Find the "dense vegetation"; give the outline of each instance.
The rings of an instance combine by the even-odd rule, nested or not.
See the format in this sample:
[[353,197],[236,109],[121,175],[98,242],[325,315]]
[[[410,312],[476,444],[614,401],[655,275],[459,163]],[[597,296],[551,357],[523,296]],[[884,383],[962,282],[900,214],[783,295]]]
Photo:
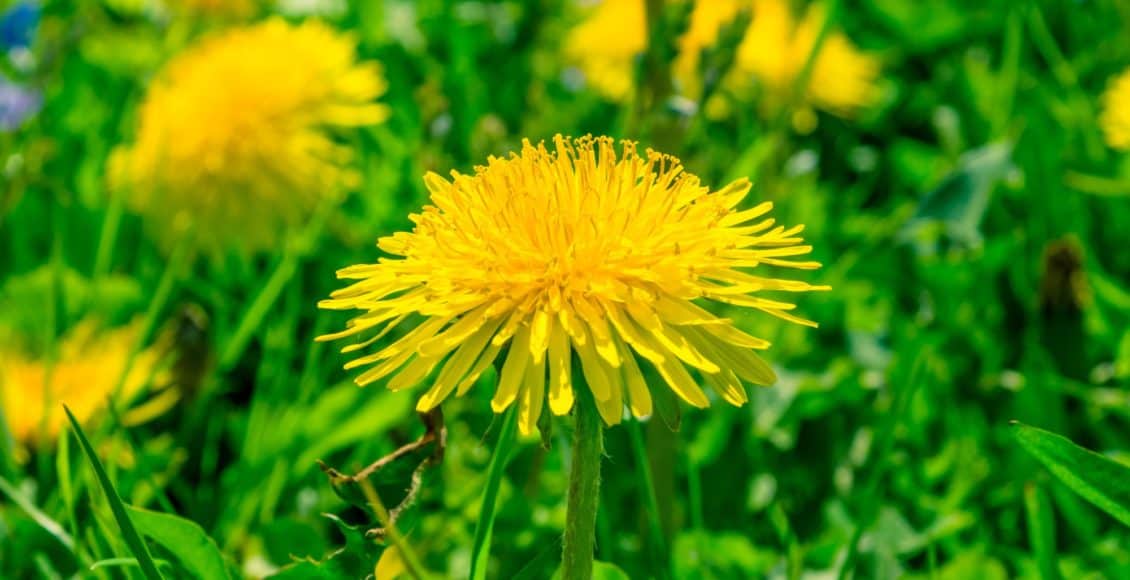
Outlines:
[[[429,203],[423,175],[472,169],[554,135],[610,135],[673,155],[713,190],[744,176],[755,183],[746,205],[770,199],[780,224],[801,224],[819,269],[791,276],[833,289],[789,296],[816,330],[738,308],[720,310],[746,332],[774,343],[763,355],[779,376],[771,388],[750,386],[748,405],[681,406],[606,428],[596,543],[597,574],[607,578],[896,578],[1130,578],[1130,479],[1117,463],[1130,460],[1130,90],[1113,81],[1130,66],[1130,5],[1120,1],[826,0],[822,11],[792,1],[776,36],[766,14],[788,3],[754,0],[693,43],[693,1],[648,0],[601,21],[591,2],[421,0],[240,2],[112,0],[0,1],[0,402],[0,578],[141,576],[150,557],[165,577],[340,577],[436,575],[549,578],[559,566],[574,421],[546,414],[533,435],[517,436],[512,414],[492,414],[493,367],[464,396],[447,398],[441,414],[415,412],[423,387],[392,393],[382,381],[358,389],[338,344],[313,339],[343,329],[349,316],[316,306],[342,285],[334,271],[381,258],[376,239],[413,228],[409,216]],[[357,47],[278,65],[279,78],[174,84],[162,106],[155,95],[169,68],[205,41],[274,18],[296,23],[320,20]],[[352,93],[357,98],[318,119],[331,163],[309,165],[241,115],[288,99],[289,91]],[[184,157],[143,169],[145,147],[186,147]],[[379,79],[343,81],[351,62],[379,64]],[[212,109],[211,95],[249,91],[230,114]],[[282,81],[331,61],[324,84]],[[1013,421],[1062,435],[1109,462]],[[73,410],[90,449],[62,413],[63,402]],[[192,205],[189,244],[179,210]],[[272,132],[292,120],[267,117]]]

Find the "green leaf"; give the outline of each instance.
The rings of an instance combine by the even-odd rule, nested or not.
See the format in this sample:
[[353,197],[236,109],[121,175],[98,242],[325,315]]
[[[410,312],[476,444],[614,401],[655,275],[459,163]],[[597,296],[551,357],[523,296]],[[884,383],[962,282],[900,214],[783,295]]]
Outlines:
[[198,524],[189,520],[173,515],[126,506],[127,511],[140,533],[151,538],[177,557],[183,566],[198,577],[209,580],[230,577],[219,548]]
[[980,224],[988,206],[992,189],[1006,174],[1011,167],[1012,144],[1008,143],[994,143],[968,152],[962,156],[954,170],[943,178],[937,186],[922,198],[912,219],[903,235],[908,236],[913,231],[922,231],[932,225],[940,224],[951,239],[969,244],[979,244],[981,240]]
[[64,404],[64,409],[85,453],[93,468],[110,505],[113,515],[121,530],[123,538],[130,550],[137,559],[143,575],[150,580],[162,578],[146,545],[132,522],[124,504],[105,471],[92,446],[86,437],[80,425],[68,407]]
[[73,554],[79,555],[73,539],[60,524],[41,511],[13,485],[0,475],[0,491],[25,512],[32,520],[56,539]]
[[470,578],[474,580],[481,580],[486,578],[495,514],[495,506],[503,475],[511,454],[515,439],[516,417],[516,404],[503,416],[501,432],[489,465],[487,482],[484,488],[478,521],[476,525],[472,555]]
[[1042,489],[1032,482],[1025,486],[1024,494],[1030,545],[1039,567],[1041,577],[1045,580],[1058,580],[1060,576],[1055,551],[1055,524],[1048,500]]
[[630,580],[630,576],[617,566],[611,563],[599,561],[593,561],[593,572],[592,576],[593,580]]
[[1036,458],[1070,489],[1130,527],[1130,468],[1098,454],[1078,446],[1062,436],[1019,423],[1013,423],[1014,434],[1022,447]]

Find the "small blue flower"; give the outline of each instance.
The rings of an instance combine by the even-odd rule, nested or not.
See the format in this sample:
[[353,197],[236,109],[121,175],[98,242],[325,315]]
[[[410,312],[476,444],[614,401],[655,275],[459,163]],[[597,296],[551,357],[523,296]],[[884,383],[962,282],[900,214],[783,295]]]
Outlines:
[[8,132],[17,129],[29,118],[38,113],[42,106],[43,100],[42,94],[38,91],[15,85],[0,77],[0,132]]
[[37,3],[29,0],[24,0],[15,4],[2,14],[0,14],[0,49],[6,51],[14,49],[29,48],[33,40],[40,18],[40,9]]

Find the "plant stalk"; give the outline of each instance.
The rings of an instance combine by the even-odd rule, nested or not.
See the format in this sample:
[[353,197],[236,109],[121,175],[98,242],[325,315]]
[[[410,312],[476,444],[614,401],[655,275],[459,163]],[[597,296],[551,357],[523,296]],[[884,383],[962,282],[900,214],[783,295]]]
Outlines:
[[595,541],[595,529],[599,492],[601,457],[603,453],[602,423],[591,394],[587,388],[578,388],[577,393],[572,461],[568,491],[566,519],[563,548],[562,575],[563,580],[588,580],[592,578]]

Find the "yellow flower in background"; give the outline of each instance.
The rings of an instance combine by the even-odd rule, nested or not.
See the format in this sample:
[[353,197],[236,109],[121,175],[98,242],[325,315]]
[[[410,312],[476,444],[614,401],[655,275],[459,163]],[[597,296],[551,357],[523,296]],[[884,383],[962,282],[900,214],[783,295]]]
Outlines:
[[[753,15],[750,25],[737,51],[734,67],[739,78],[747,74],[764,86],[771,96],[782,100],[793,89],[812,51],[826,16],[822,6],[811,4],[800,21],[794,17],[786,0],[753,0]],[[827,34],[814,61],[803,95],[805,103],[837,115],[848,116],[874,102],[878,91],[876,83],[881,68],[875,57],[859,51],[843,33],[832,29]]]
[[1105,140],[1110,147],[1121,150],[1130,150],[1130,68],[1111,80],[1109,85],[1101,99],[1102,110],[1099,121],[1105,136]]
[[186,222],[196,224],[205,248],[218,251],[232,244],[250,251],[270,248],[278,244],[286,228],[304,222],[319,201],[355,185],[359,175],[349,168],[354,152],[335,138],[334,131],[379,123],[389,115],[387,107],[373,101],[387,89],[377,62],[356,62],[354,39],[314,20],[297,25],[274,19],[246,28],[233,29],[201,41],[168,63],[151,85],[139,111],[135,143],[115,153],[110,170],[112,183],[129,191],[128,204],[167,239],[177,236]]
[[602,0],[582,23],[572,30],[565,41],[564,48],[566,59],[577,66],[585,75],[586,82],[598,93],[613,101],[624,101],[630,97],[634,82],[635,59],[644,52],[647,46],[646,10],[644,0]]
[[[26,445],[31,445],[40,440],[53,441],[67,421],[61,405],[66,404],[80,422],[85,422],[101,413],[118,384],[138,337],[139,328],[137,324],[104,331],[93,319],[86,319],[76,325],[60,342],[57,362],[53,363],[11,347],[0,347],[0,393],[5,421],[14,439]],[[148,386],[167,382],[167,375],[160,367],[159,349],[142,350],[135,359],[116,399],[120,405],[137,398]],[[151,401],[136,408],[132,422],[139,422],[167,410],[177,400],[177,392],[168,388]]]
[[[752,17],[740,43],[726,83],[741,90],[755,83],[764,89],[765,96],[772,105],[810,106],[843,116],[849,116],[875,101],[878,91],[876,83],[880,69],[877,58],[858,50],[842,32],[834,30],[828,32],[815,59],[801,103],[787,103],[825,21],[825,13],[821,6],[811,5],[801,19],[794,16],[787,0],[700,0],[693,5],[685,33],[677,40],[679,52],[673,66],[674,76],[684,93],[698,99],[702,82],[698,71],[702,50],[715,46],[723,27],[736,21],[744,11]],[[634,62],[647,48],[645,0],[606,0],[598,5],[587,19],[573,30],[566,43],[566,59],[577,64],[596,91],[613,100],[622,101],[631,93]]]
[[686,32],[681,36],[678,42],[679,51],[674,64],[674,75],[681,85],[684,91],[697,98],[701,89],[701,82],[698,69],[702,51],[712,47],[717,43],[723,27],[736,21],[743,10],[750,10],[751,0],[711,0],[696,2],[690,14]]
[[431,410],[453,393],[463,395],[507,347],[491,408],[499,413],[517,402],[520,431],[531,433],[546,401],[553,415],[568,414],[575,398],[570,362],[574,353],[605,423],[618,424],[625,404],[637,418],[652,414],[652,401],[643,368],[653,368],[671,390],[694,407],[707,407],[710,400],[687,368],[693,369],[719,397],[737,406],[748,400],[742,381],[764,386],[775,382],[775,373],[754,351],[770,347],[766,340],[748,335],[699,304],[706,301],[755,309],[799,324],[816,325],[793,314],[794,304],[761,296],[764,291],[798,292],[828,288],[761,275],[769,267],[815,269],[819,263],[791,259],[811,252],[798,235],[804,226],[783,227],[767,216],[771,202],[738,209],[752,186],[743,178],[713,192],[682,167],[678,159],[649,150],[642,156],[628,140],[618,149],[610,137],[572,139],[558,136],[551,148],[526,142],[520,154],[490,159],[472,175],[453,172],[450,180],[430,172],[424,179],[434,204],[411,216],[415,229],[379,239],[378,248],[395,257],[339,270],[338,277],[356,281],[319,304],[323,309],[362,310],[341,332],[320,337],[320,341],[356,336],[364,340],[345,347],[342,352],[362,351],[402,324],[413,328],[389,346],[349,362],[345,368],[370,367],[355,379],[362,386],[392,375],[387,387],[396,391],[427,381],[430,386],[418,403],[419,411]]

